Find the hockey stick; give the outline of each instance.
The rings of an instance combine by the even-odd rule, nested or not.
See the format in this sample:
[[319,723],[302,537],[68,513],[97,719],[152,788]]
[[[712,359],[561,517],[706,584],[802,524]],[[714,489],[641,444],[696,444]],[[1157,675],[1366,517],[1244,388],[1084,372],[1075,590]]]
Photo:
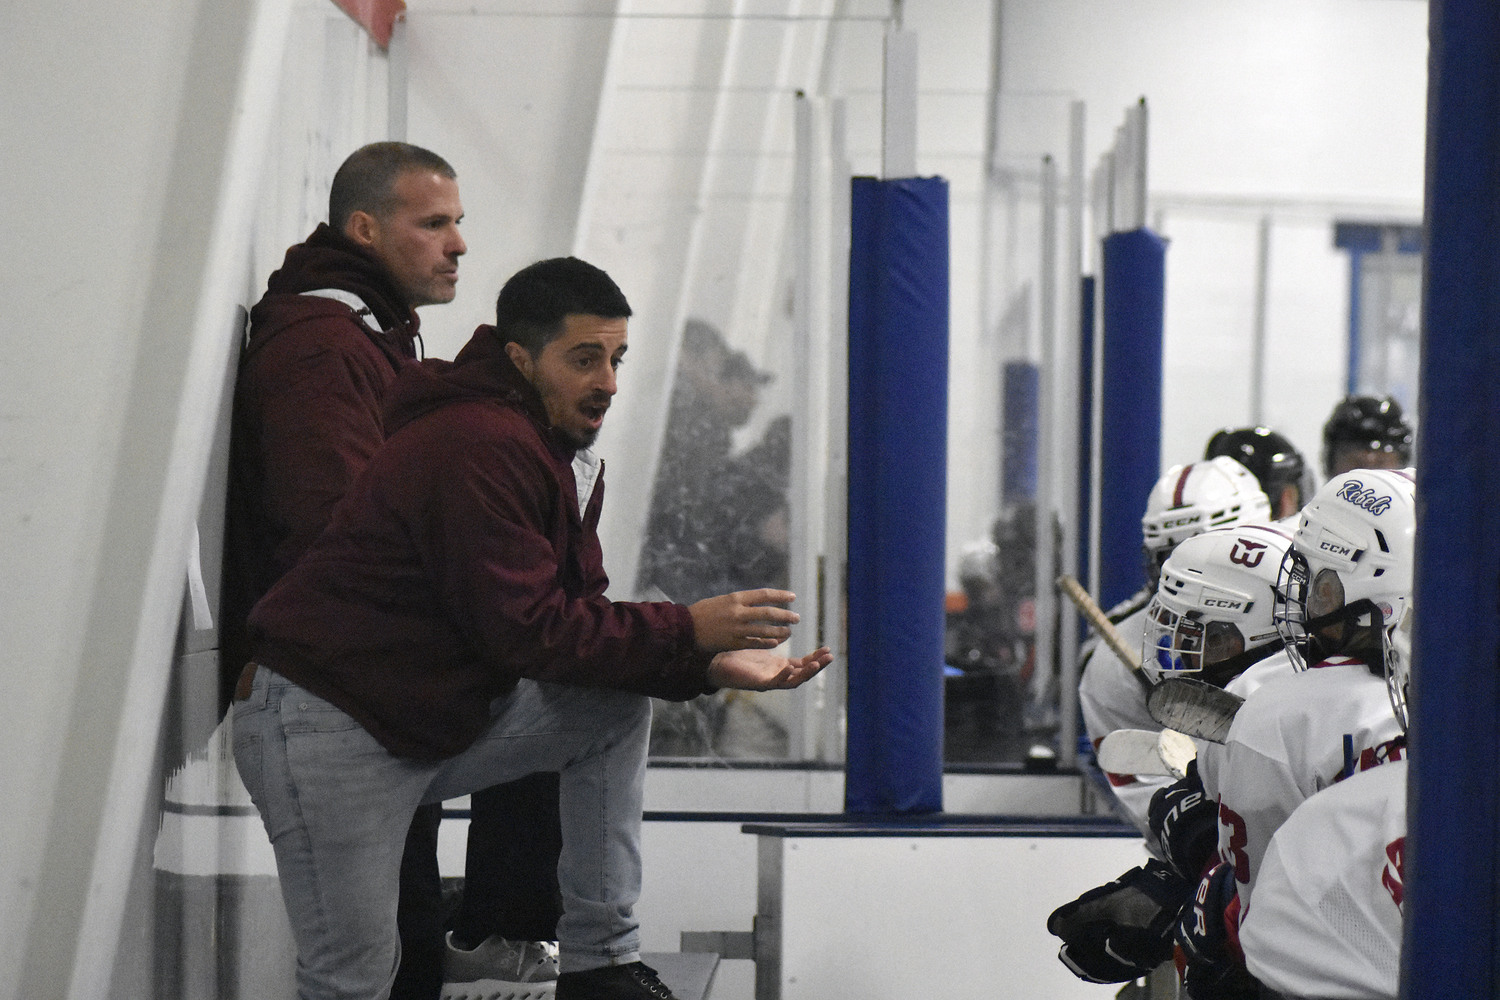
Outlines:
[[1197,738],[1222,744],[1227,737],[1231,724],[1244,699],[1234,694],[1195,678],[1167,678],[1154,686],[1147,696],[1147,709],[1153,720],[1164,726]]
[[1130,648],[1102,610],[1073,576],[1065,574],[1058,578],[1057,584],[1086,618],[1110,649],[1133,671],[1140,672],[1140,653]]
[[1183,777],[1189,762],[1196,757],[1196,746],[1190,737],[1171,729],[1155,730],[1122,729],[1110,733],[1103,738],[1096,751],[1096,760],[1102,770],[1110,773],[1126,775]]

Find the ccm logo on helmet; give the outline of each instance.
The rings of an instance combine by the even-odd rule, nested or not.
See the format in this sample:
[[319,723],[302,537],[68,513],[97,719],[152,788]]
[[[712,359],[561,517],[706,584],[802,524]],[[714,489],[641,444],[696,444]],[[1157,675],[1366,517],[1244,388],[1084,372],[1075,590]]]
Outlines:
[[1235,600],[1209,598],[1202,602],[1205,607],[1221,608],[1235,610],[1239,609],[1243,606],[1243,602]]
[[1353,555],[1354,549],[1331,541],[1324,540],[1319,542],[1319,549],[1341,557],[1347,558]]
[[1392,497],[1376,494],[1374,490],[1365,488],[1362,483],[1356,480],[1350,480],[1344,484],[1336,495],[1340,498],[1377,516],[1389,509],[1393,501]]
[[1192,515],[1163,521],[1163,529],[1168,529],[1185,526],[1197,523],[1201,520],[1201,514],[1196,514]]

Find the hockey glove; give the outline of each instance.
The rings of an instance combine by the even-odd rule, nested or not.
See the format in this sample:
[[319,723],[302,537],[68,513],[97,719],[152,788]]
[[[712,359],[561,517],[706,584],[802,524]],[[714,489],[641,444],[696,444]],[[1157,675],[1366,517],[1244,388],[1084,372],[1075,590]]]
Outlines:
[[1238,941],[1239,903],[1233,864],[1225,863],[1217,866],[1199,882],[1191,902],[1183,910],[1175,934],[1186,963],[1183,980],[1187,994],[1194,1000],[1255,1000],[1259,995],[1258,983],[1245,967]]
[[1077,977],[1092,983],[1122,983],[1142,977],[1173,956],[1173,933],[1193,884],[1175,874],[1166,864],[1154,859],[1056,909],[1047,920],[1048,931],[1064,940],[1058,957]]
[[1189,765],[1183,778],[1155,792],[1148,807],[1148,823],[1166,858],[1176,872],[1184,878],[1196,880],[1212,860],[1218,843],[1217,804],[1205,795],[1194,760]]

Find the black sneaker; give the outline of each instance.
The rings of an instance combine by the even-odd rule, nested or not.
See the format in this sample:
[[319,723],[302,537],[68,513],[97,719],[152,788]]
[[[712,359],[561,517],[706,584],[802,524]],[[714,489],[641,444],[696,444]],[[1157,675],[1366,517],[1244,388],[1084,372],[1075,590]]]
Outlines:
[[658,978],[655,970],[640,961],[629,964],[603,967],[581,972],[562,973],[556,981],[556,1000],[673,1000],[680,1000]]

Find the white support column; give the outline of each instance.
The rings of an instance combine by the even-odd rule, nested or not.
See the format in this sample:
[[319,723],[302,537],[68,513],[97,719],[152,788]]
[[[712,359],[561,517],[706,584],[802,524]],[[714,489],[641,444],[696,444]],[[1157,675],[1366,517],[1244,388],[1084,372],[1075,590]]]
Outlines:
[[1050,681],[1057,651],[1054,628],[1059,606],[1055,581],[1058,574],[1058,556],[1053,531],[1059,509],[1058,468],[1063,452],[1058,449],[1057,389],[1058,369],[1056,302],[1058,182],[1056,164],[1049,155],[1042,160],[1041,253],[1038,293],[1041,351],[1038,383],[1037,460],[1036,496],[1034,673],[1031,682],[1034,688]]
[[[1060,458],[1057,480],[1062,536],[1057,573],[1077,573],[1079,549],[1080,370],[1088,360],[1081,357],[1081,290],[1083,251],[1085,106],[1080,100],[1070,104],[1069,125],[1069,154],[1066,203],[1066,253],[1061,300],[1063,313],[1057,357],[1057,454]],[[1077,749],[1078,617],[1069,605],[1059,602],[1063,610],[1059,628],[1060,696],[1059,763],[1064,767],[1076,765]]]
[[885,41],[883,99],[882,176],[887,179],[916,177],[917,173],[916,148],[918,35],[898,28],[886,32]]
[[[1087,564],[1090,595],[1097,601],[1101,538],[1100,523],[1101,518],[1102,438],[1101,388],[1103,375],[1102,272],[1102,254],[1097,259],[1093,313],[1093,333],[1090,357],[1080,361],[1090,366],[1091,374],[1089,473]],[[1103,154],[1094,175],[1094,204],[1092,243],[1098,256],[1104,237],[1114,230],[1115,191],[1114,150]]]
[[826,249],[829,278],[826,299],[829,336],[826,343],[827,400],[826,465],[821,596],[822,641],[832,649],[835,664],[812,682],[814,694],[811,700],[822,720],[815,760],[838,761],[844,758],[847,656],[845,598],[847,567],[848,430],[848,275],[851,220],[850,194],[852,173],[846,146],[846,106],[843,99],[834,99],[829,104],[829,150],[826,188],[829,237]]
[[1255,276],[1254,326],[1252,331],[1250,377],[1250,422],[1254,427],[1265,424],[1265,378],[1271,227],[1270,215],[1262,215],[1257,226],[1257,254]]
[[[805,93],[798,91],[795,100],[795,136],[792,198],[793,254],[793,287],[792,400],[807,401],[815,398],[813,374],[817,366],[813,310],[818,285],[814,271],[815,238],[813,186],[814,162],[817,151],[814,124],[814,110]],[[818,549],[811,521],[812,509],[822,490],[815,488],[811,467],[811,449],[815,446],[814,407],[796,406],[793,413],[791,460],[788,494],[790,520],[788,541],[789,583],[798,600],[803,620],[792,630],[792,649],[799,652],[816,648],[820,622],[815,602],[818,589]],[[789,729],[790,752],[795,759],[811,759],[816,749],[816,698],[803,694],[796,722]]]
[[388,118],[387,133],[389,139],[395,141],[406,141],[408,129],[408,93],[409,47],[407,18],[404,13],[396,17],[387,51],[387,114]]
[[1148,147],[1148,116],[1146,100],[1143,96],[1135,106],[1127,111],[1127,126],[1130,130],[1130,144],[1132,155],[1130,170],[1131,198],[1133,209],[1129,230],[1144,228],[1148,217]]

